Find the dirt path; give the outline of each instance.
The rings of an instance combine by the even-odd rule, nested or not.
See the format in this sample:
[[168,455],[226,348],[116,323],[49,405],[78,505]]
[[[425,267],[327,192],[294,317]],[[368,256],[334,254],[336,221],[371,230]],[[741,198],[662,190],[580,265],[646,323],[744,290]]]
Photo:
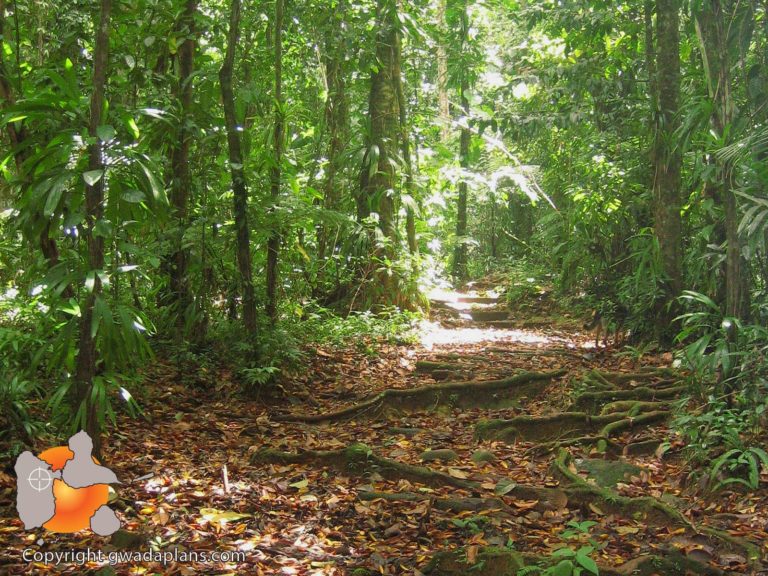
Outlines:
[[[558,329],[537,327],[529,320],[511,317],[498,301],[485,295],[446,295],[433,306],[435,320],[424,325],[418,345],[383,345],[377,353],[317,349],[309,372],[292,384],[308,395],[304,401],[272,408],[231,395],[225,374],[220,385],[194,391],[179,382],[173,366],[156,367],[146,421],[123,420],[109,442],[108,462],[122,479],[154,474],[153,478],[123,487],[114,506],[121,510],[126,531],[112,543],[86,534],[63,536],[42,549],[84,548],[246,552],[245,563],[123,564],[100,574],[434,574],[515,575],[521,566],[549,561],[556,548],[583,549],[576,561],[588,569],[594,559],[603,574],[758,573],[766,552],[768,499],[730,494],[704,502],[684,482],[688,472],[675,443],[658,450],[667,437],[669,402],[679,395],[679,376],[659,365],[669,358],[647,363],[598,351],[576,329],[578,318]],[[19,550],[34,543],[17,522],[4,520],[0,536],[9,549],[0,554],[0,574],[47,572],[20,561]],[[83,574],[80,566],[61,565],[57,572]],[[10,510],[12,492],[5,489],[0,504]]]

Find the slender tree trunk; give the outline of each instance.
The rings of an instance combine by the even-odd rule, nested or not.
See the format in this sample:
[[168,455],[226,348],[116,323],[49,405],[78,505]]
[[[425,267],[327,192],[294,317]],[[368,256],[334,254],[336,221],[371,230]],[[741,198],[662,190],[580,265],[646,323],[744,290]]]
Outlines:
[[450,130],[451,122],[450,107],[448,93],[448,58],[445,43],[446,35],[446,4],[447,0],[438,0],[437,17],[438,34],[439,36],[437,43],[437,77],[438,105],[440,124],[440,136],[442,142],[446,142],[450,137]]
[[656,61],[658,78],[656,84],[658,91],[656,121],[654,140],[654,173],[653,184],[655,211],[655,232],[659,243],[665,280],[665,305],[660,307],[657,319],[658,334],[669,336],[669,326],[676,315],[675,303],[682,290],[682,230],[681,207],[681,155],[675,134],[679,124],[680,61],[679,46],[679,0],[657,0],[658,51]]
[[177,142],[172,150],[171,161],[172,178],[171,185],[171,202],[177,225],[174,252],[171,257],[170,284],[173,302],[177,309],[177,326],[181,329],[184,325],[186,313],[192,303],[192,298],[188,275],[188,251],[183,245],[183,235],[189,220],[189,205],[192,182],[189,159],[192,140],[192,133],[189,127],[191,121],[193,100],[193,79],[196,44],[195,15],[198,9],[197,0],[186,0],[179,27],[186,37],[181,44],[178,52],[179,62],[178,92],[180,107],[180,116]]
[[[343,193],[343,183],[339,175],[349,130],[349,109],[344,72],[345,40],[343,23],[346,6],[341,1],[334,16],[334,22],[338,25],[328,29],[325,39],[325,51],[323,59],[327,85],[327,94],[325,110],[325,118],[328,131],[328,166],[324,186],[324,207],[329,210],[338,210]],[[321,262],[325,259],[328,248],[328,228],[323,225],[318,230],[318,252]]]
[[[695,14],[696,29],[700,44],[709,93],[714,105],[712,117],[712,123],[715,133],[723,139],[733,123],[735,107],[732,97],[731,84],[728,33],[725,10],[726,3],[720,0],[706,0]],[[724,207],[726,252],[725,266],[725,315],[747,320],[749,309],[749,303],[744,274],[746,269],[741,252],[741,244],[738,232],[739,218],[737,200],[733,188],[733,166],[731,160],[715,157],[718,170],[716,197]]]
[[[460,135],[460,163],[463,173],[458,188],[456,231],[456,244],[454,255],[452,274],[455,285],[460,286],[468,279],[467,260],[467,244],[468,218],[467,214],[468,188],[466,172],[469,168],[469,157],[471,141],[471,133],[468,125],[470,113],[470,108],[468,99],[469,85],[467,71],[462,69],[459,91],[459,96],[461,107],[461,112],[464,117]],[[465,0],[462,6],[461,23],[461,49],[460,56],[463,60],[467,42],[469,41],[469,19]]]
[[256,336],[257,326],[256,300],[252,276],[252,267],[250,247],[250,232],[247,213],[248,197],[248,188],[243,163],[243,158],[235,110],[235,103],[232,80],[236,48],[238,43],[241,9],[240,0],[232,0],[226,55],[219,74],[221,87],[229,151],[229,160],[233,191],[233,206],[237,239],[237,259],[243,298],[242,304],[244,325],[250,336]]
[[99,21],[97,26],[93,60],[93,90],[90,103],[89,135],[93,142],[88,146],[89,171],[101,171],[101,176],[94,184],[85,184],[85,224],[83,232],[88,251],[89,274],[94,274],[93,287],[86,296],[81,318],[79,344],[73,392],[75,409],[85,408],[85,431],[93,438],[95,454],[99,456],[101,447],[100,431],[103,414],[99,413],[100,406],[94,401],[94,396],[91,392],[98,367],[97,349],[92,327],[96,300],[101,292],[101,283],[99,275],[104,266],[104,238],[94,233],[94,229],[103,216],[104,197],[106,178],[102,144],[98,136],[98,128],[103,122],[104,105],[108,60],[111,0],[101,0]]
[[399,35],[397,35],[398,45],[395,50],[395,64],[393,72],[393,79],[396,88],[398,103],[400,131],[400,142],[401,152],[405,173],[405,190],[409,198],[409,202],[406,206],[406,233],[409,252],[413,255],[418,254],[418,245],[416,233],[416,227],[414,205],[416,201],[416,193],[414,182],[413,162],[411,157],[410,134],[407,115],[407,103],[404,90],[402,74],[402,48]]
[[[274,47],[275,69],[275,91],[274,95],[275,109],[274,144],[274,164],[270,172],[271,188],[271,196],[273,204],[273,214],[279,198],[282,174],[281,164],[282,160],[284,134],[284,115],[282,93],[282,41],[284,10],[284,0],[276,0],[275,15],[275,43]],[[269,237],[267,249],[267,267],[266,272],[267,294],[266,311],[269,318],[274,321],[277,315],[278,260],[281,238],[281,233],[275,228]]]

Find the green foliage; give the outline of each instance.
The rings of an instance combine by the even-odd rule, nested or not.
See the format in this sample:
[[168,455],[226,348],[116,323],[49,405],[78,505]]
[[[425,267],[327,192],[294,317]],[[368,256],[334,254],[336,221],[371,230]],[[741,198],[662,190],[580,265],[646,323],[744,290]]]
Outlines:
[[761,467],[768,468],[768,454],[761,448],[754,446],[742,449],[734,448],[724,453],[713,462],[709,480],[716,481],[719,477],[719,473],[723,473],[726,477],[715,484],[713,489],[717,490],[729,484],[741,484],[752,490],[756,490],[759,484]]
[[578,548],[566,546],[557,549],[551,553],[547,567],[526,567],[518,571],[518,576],[526,576],[532,574],[539,574],[543,576],[579,576],[583,574],[593,574],[597,576],[599,572],[597,564],[591,556],[600,546],[589,537],[591,528],[598,524],[593,521],[584,521],[580,522],[573,520],[567,524],[567,529],[560,534],[565,540],[580,540],[589,539],[589,545],[583,545]]
[[[686,440],[686,452],[689,459],[695,463],[709,466],[711,480],[715,481],[715,489],[731,483],[741,483],[753,489],[758,488],[755,479],[761,461],[760,434],[765,428],[768,399],[764,396],[759,404],[740,402],[731,407],[723,397],[710,396],[705,404],[695,411],[684,411],[688,403],[687,398],[681,402],[681,411],[673,421],[673,426]],[[720,477],[726,474],[730,474],[724,480]]]
[[505,268],[505,275],[504,288],[506,292],[506,299],[510,306],[533,301],[542,294],[549,290],[554,276],[542,266],[534,263],[525,257]]
[[[686,450],[691,460],[706,464],[710,470],[709,476],[715,490],[730,484],[741,484],[753,490],[758,486],[760,464],[766,464],[763,450],[758,446],[760,435],[765,429],[766,413],[768,409],[765,354],[767,333],[764,327],[744,324],[737,319],[724,317],[719,307],[707,296],[693,292],[686,292],[682,299],[694,309],[681,316],[683,326],[677,340],[684,345],[679,355],[691,371],[690,380],[695,399],[707,401],[697,411],[679,413],[673,424],[686,440]],[[686,409],[687,402],[680,405]]]
[[30,381],[21,379],[18,375],[11,377],[4,370],[0,372],[0,420],[5,422],[0,433],[0,438],[19,438],[30,439],[37,435],[41,427],[40,423],[35,420],[30,413],[29,401],[37,398],[40,392],[39,386]]
[[758,389],[768,374],[768,366],[765,361],[767,331],[765,327],[757,325],[744,325],[739,319],[726,317],[722,313],[720,307],[708,296],[687,290],[680,299],[694,309],[681,315],[682,327],[676,339],[683,346],[680,355],[681,359],[692,372],[692,382],[696,391],[703,397],[711,382],[716,384],[715,392],[738,393],[748,402],[758,400],[760,396]]
[[345,317],[336,315],[326,309],[311,307],[304,311],[303,319],[293,325],[294,330],[303,332],[306,341],[340,347],[347,347],[353,342],[359,351],[375,353],[375,342],[380,341],[392,344],[412,342],[415,337],[415,327],[420,315],[393,307],[384,308],[376,314],[369,311],[351,313]]
[[464,518],[455,518],[451,520],[452,525],[465,530],[472,534],[478,534],[483,532],[483,526],[491,520],[485,516],[471,516]]

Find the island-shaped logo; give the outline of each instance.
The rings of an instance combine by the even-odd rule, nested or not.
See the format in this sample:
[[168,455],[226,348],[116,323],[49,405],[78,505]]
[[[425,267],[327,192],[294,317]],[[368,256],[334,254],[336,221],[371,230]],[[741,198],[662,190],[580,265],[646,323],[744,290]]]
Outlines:
[[46,450],[37,456],[28,451],[23,452],[17,459],[15,466],[17,478],[17,510],[26,530],[42,527],[51,532],[66,533],[76,532],[89,528],[96,534],[104,536],[110,535],[120,528],[120,522],[113,510],[108,506],[109,484],[119,484],[117,477],[109,468],[100,465],[92,455],[93,443],[89,435],[83,430],[70,438],[67,446],[60,446]]

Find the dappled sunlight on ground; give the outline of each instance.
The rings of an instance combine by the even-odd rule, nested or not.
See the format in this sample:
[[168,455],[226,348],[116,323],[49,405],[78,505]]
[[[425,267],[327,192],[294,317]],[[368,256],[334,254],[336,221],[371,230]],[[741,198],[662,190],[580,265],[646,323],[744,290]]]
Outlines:
[[445,328],[438,322],[425,321],[420,323],[419,340],[424,349],[430,350],[435,346],[447,346],[479,343],[484,342],[505,342],[537,345],[543,347],[556,345],[561,346],[574,347],[575,343],[570,339],[546,334],[531,330],[527,330],[484,328]]
[[[454,290],[436,287],[429,289],[426,293],[427,298],[433,301],[441,301],[451,305],[460,305],[463,307],[466,303],[458,301],[462,298],[484,297],[491,298],[497,298],[501,297],[498,293],[492,290],[482,292],[482,294],[474,291],[470,291],[459,293]],[[467,307],[471,306],[470,303]]]

